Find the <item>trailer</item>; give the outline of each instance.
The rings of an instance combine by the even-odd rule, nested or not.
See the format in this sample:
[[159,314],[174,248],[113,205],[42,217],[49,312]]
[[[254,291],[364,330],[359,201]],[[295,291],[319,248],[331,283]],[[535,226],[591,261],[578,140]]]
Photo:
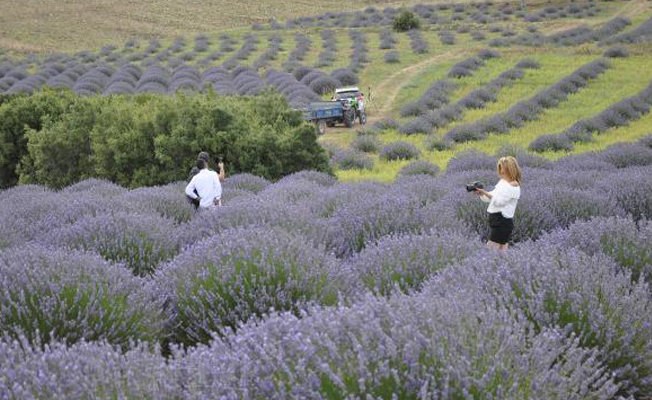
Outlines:
[[323,135],[326,131],[326,126],[333,126],[338,123],[342,123],[347,127],[352,127],[355,121],[356,113],[351,107],[347,107],[347,104],[340,101],[331,101],[329,102],[312,102],[305,108],[301,110],[303,112],[304,120],[309,121],[314,123],[319,134]]

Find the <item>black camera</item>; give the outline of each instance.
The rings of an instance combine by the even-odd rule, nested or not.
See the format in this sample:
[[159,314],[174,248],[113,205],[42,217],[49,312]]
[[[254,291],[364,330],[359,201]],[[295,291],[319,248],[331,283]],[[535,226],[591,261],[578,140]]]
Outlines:
[[477,190],[478,189],[484,189],[484,185],[480,182],[477,181],[470,184],[467,184],[466,187],[467,192],[473,192]]

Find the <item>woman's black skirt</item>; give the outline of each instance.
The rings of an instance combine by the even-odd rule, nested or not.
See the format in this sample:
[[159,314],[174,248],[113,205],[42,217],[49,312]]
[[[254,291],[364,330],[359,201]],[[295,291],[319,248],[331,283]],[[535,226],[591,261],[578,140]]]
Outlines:
[[489,224],[491,229],[489,239],[492,242],[500,244],[505,244],[509,242],[514,227],[513,223],[513,219],[509,218],[505,218],[500,212],[497,213],[489,213]]

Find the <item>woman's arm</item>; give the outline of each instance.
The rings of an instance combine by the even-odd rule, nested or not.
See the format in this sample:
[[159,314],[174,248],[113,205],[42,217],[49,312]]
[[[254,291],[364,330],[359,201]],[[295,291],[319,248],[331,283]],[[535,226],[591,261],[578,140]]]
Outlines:
[[489,203],[493,197],[493,194],[490,192],[485,191],[487,190],[481,189],[476,189],[475,193],[479,196],[480,200],[481,200],[486,203]]
[[223,182],[225,179],[225,172],[224,165],[221,161],[219,164],[218,162],[218,167],[219,171],[218,175],[220,182]]

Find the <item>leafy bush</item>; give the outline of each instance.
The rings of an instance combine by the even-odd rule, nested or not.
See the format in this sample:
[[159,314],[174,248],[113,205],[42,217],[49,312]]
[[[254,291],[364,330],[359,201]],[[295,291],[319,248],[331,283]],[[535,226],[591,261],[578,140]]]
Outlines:
[[417,160],[410,163],[405,166],[400,170],[398,174],[399,176],[418,175],[429,175],[434,176],[438,175],[439,171],[439,167],[436,165],[426,161],[421,160]]
[[[5,103],[2,108],[8,112],[33,101],[32,107],[54,103],[69,111],[60,118],[49,118],[44,125],[29,129],[24,138],[27,152],[21,155],[20,178],[21,183],[42,183],[55,187],[61,187],[89,177],[100,177],[131,187],[166,183],[185,179],[188,169],[198,152],[203,150],[224,156],[230,173],[249,172],[270,179],[277,179],[284,175],[306,169],[329,171],[326,156],[316,141],[317,135],[313,126],[304,123],[299,113],[292,110],[279,94],[267,94],[254,98],[218,98],[212,95],[178,95],[172,96],[140,95],[132,97],[72,97],[53,92],[45,92],[36,96]],[[13,163],[5,163],[0,169],[10,177]],[[24,118],[16,115],[17,124]],[[13,119],[7,117],[5,124]]]
[[177,257],[154,278],[160,289],[172,302],[171,315],[175,321],[174,335],[177,341],[184,344],[207,343],[211,338],[212,332],[226,334],[241,323],[274,310],[299,312],[301,305],[312,301],[330,303],[335,302],[335,295],[332,290],[339,276],[333,259],[301,238],[279,229],[258,228],[245,230],[228,230],[195,245]]
[[381,158],[389,161],[400,160],[407,160],[416,158],[420,158],[421,153],[416,146],[410,143],[398,141],[386,145],[381,149],[380,156]]
[[160,310],[161,302],[151,300],[143,289],[144,282],[128,274],[119,266],[110,264],[93,254],[66,250],[52,250],[33,245],[19,247],[0,253],[0,268],[3,278],[0,288],[0,333],[15,339],[23,335],[33,344],[47,344],[51,339],[71,344],[84,340],[102,340],[127,348],[132,340],[157,340],[162,332],[163,320]]
[[405,10],[394,17],[392,24],[394,30],[398,32],[405,32],[416,29],[419,29],[421,25],[419,18],[413,13],[409,11]]
[[5,98],[0,108],[0,188],[10,187],[18,183],[19,177],[18,167],[21,159],[28,153],[28,142],[26,134],[31,130],[40,131],[45,123],[56,121],[63,117],[67,110],[76,100],[76,95],[70,92],[58,92],[48,90],[28,96],[21,96],[17,95]]

